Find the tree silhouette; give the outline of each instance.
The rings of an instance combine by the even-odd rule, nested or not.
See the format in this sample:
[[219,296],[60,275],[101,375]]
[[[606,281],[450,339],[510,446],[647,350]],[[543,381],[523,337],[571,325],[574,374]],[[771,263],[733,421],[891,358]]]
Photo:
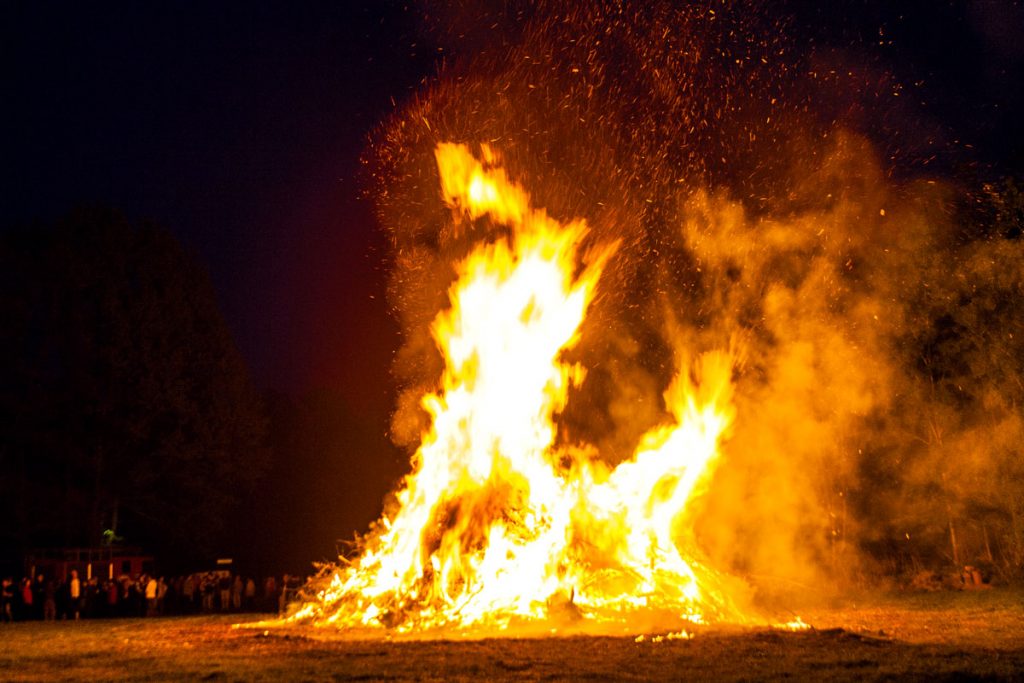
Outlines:
[[0,516],[13,521],[3,533],[15,544],[97,544],[116,536],[159,550],[200,553],[218,541],[226,514],[253,485],[264,466],[264,417],[246,369],[221,316],[208,275],[168,232],[150,224],[132,225],[115,210],[92,208],[77,211],[54,224],[8,232],[0,242],[0,315],[5,327],[0,343],[2,435],[0,439]]
[[988,197],[988,214],[968,215],[956,241],[925,257],[911,269],[924,284],[908,300],[906,334],[897,341],[904,354],[909,380],[900,398],[898,432],[911,437],[893,451],[901,455],[900,526],[917,529],[917,547],[931,545],[955,565],[981,562],[998,565],[1009,577],[1024,572],[1024,469],[1019,452],[1024,430],[1024,243],[1020,241],[1021,200],[1012,181],[1006,181],[1002,190]]

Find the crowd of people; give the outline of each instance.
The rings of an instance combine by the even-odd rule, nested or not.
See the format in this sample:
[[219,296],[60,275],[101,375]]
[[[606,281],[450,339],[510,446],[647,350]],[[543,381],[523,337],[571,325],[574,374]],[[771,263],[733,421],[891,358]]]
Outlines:
[[44,576],[28,577],[17,580],[10,576],[3,578],[0,593],[0,621],[43,620],[75,620],[85,618],[141,617],[239,612],[283,612],[303,581],[287,574],[280,578],[269,576],[260,580],[222,570],[170,577],[148,575],[130,576],[125,575],[114,579],[83,578],[73,569],[65,579]]

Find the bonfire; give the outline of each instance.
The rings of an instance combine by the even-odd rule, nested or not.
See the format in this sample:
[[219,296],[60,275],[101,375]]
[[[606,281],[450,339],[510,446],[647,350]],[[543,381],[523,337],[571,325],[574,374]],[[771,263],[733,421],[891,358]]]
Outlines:
[[432,334],[446,362],[440,389],[421,399],[432,420],[397,494],[397,510],[383,517],[362,543],[361,554],[316,580],[313,595],[289,619],[343,627],[388,628],[400,632],[440,629],[502,629],[532,625],[558,629],[594,624],[627,624],[658,615],[698,624],[706,620],[740,622],[749,618],[724,584],[735,582],[706,565],[690,531],[690,506],[718,461],[734,415],[731,394],[732,356],[727,352],[706,353],[693,360],[680,348],[676,375],[664,394],[664,422],[642,436],[632,457],[612,468],[588,444],[557,448],[555,417],[566,405],[570,388],[580,383],[588,368],[566,362],[562,355],[576,343],[591,300],[600,295],[602,269],[616,254],[616,243],[585,245],[589,229],[582,219],[562,222],[531,204],[529,193],[502,170],[497,152],[484,144],[476,155],[468,146],[444,143],[435,149],[442,198],[458,223],[485,220],[507,227],[503,237],[478,244],[458,267],[458,278],[449,293],[450,306],[433,320]]

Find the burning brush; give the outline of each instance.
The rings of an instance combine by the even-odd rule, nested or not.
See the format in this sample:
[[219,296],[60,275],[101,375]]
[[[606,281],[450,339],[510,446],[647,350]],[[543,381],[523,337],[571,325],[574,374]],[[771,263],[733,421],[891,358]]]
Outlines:
[[508,227],[506,236],[479,244],[459,265],[457,280],[449,292],[450,307],[435,318],[431,331],[445,362],[441,389],[422,398],[432,421],[397,495],[398,511],[383,518],[364,542],[363,552],[344,567],[334,568],[314,582],[315,594],[289,620],[344,627],[391,628],[401,632],[435,629],[503,629],[513,625],[574,625],[627,622],[637,614],[661,614],[699,623],[705,619],[741,621],[746,617],[723,584],[730,580],[703,564],[688,524],[688,507],[716,462],[733,418],[730,355],[709,352],[693,363],[683,362],[664,396],[666,420],[641,438],[633,457],[613,467],[605,464],[591,446],[555,447],[555,416],[566,407],[570,388],[583,380],[587,369],[561,359],[579,338],[581,324],[598,289],[603,267],[615,256],[616,243],[581,249],[588,230],[583,220],[562,223],[532,205],[525,189],[507,178],[491,148],[482,145],[479,159],[464,145],[440,144],[435,150],[443,197],[459,223],[486,220]]

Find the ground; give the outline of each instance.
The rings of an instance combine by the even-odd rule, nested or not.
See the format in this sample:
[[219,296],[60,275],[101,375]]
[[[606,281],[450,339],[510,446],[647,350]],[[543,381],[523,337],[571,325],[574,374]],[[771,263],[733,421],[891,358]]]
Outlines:
[[[311,629],[267,629],[250,626],[259,617],[215,616],[69,622],[0,624],[0,680],[23,681],[80,680],[162,681],[167,680],[554,680],[565,679],[648,680],[808,680],[929,680],[955,679],[1024,680],[1024,591],[1001,589],[972,593],[872,596],[836,600],[826,606],[804,608],[800,616],[813,628],[797,632],[765,628],[741,629],[711,628],[698,631],[691,639],[657,639],[658,633],[649,633],[639,642],[633,637],[575,637],[425,641],[352,638],[350,634]],[[241,620],[251,627],[233,628]]]

